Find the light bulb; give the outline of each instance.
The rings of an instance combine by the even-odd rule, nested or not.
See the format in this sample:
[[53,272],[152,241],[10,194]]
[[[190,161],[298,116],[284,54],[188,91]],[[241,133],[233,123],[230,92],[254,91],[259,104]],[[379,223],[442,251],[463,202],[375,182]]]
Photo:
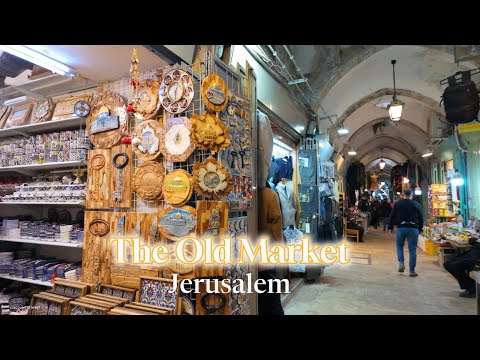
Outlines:
[[406,176],[403,181],[406,185],[407,184],[409,183],[409,180]]
[[418,186],[417,186],[414,191],[414,194],[418,196],[420,196],[422,193],[422,191],[420,187]]

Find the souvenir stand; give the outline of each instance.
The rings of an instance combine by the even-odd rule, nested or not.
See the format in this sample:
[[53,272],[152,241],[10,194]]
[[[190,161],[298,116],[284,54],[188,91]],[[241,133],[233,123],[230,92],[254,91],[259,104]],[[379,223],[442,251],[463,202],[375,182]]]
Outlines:
[[[85,220],[85,243],[83,255],[83,281],[92,284],[96,290],[106,285],[126,289],[137,289],[136,306],[157,306],[177,314],[244,314],[255,313],[256,299],[242,294],[208,294],[201,288],[202,293],[177,294],[169,299],[160,294],[172,285],[172,273],[179,274],[178,279],[193,278],[213,279],[230,278],[244,278],[249,271],[256,278],[255,268],[243,266],[217,266],[187,265],[174,258],[173,247],[179,239],[191,235],[197,237],[210,236],[216,241],[223,236],[231,236],[235,245],[234,255],[238,253],[237,236],[256,237],[256,115],[255,79],[252,70],[247,67],[245,73],[231,68],[206,52],[203,61],[193,64],[160,68],[140,74],[135,53],[132,57],[130,77],[101,85],[91,104],[91,112],[87,120],[87,132],[94,146],[88,157],[88,193]],[[111,236],[139,236],[150,244],[164,244],[172,249],[167,265],[115,265],[107,239]],[[187,247],[186,257],[192,256]]]

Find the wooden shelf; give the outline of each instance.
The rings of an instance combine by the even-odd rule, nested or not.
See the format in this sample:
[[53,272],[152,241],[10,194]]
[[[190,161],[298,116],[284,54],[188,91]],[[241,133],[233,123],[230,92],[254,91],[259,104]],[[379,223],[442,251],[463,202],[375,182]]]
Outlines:
[[21,282],[29,283],[39,285],[50,287],[53,287],[53,284],[50,282],[44,282],[40,280],[36,280],[28,278],[23,278],[15,276],[13,276],[5,274],[0,274],[0,278],[18,281]]
[[30,239],[19,239],[1,238],[0,236],[0,241],[14,242],[21,243],[26,243],[43,245],[54,246],[65,247],[78,248],[82,248],[84,244],[80,243],[73,243],[69,242],[69,243],[57,241],[34,240]]
[[9,172],[30,173],[47,170],[67,168],[73,168],[79,166],[86,166],[86,162],[82,161],[65,161],[63,162],[53,162],[40,164],[22,165],[10,166],[4,167],[0,167],[0,172]]
[[55,131],[63,131],[75,129],[80,129],[81,125],[85,126],[85,120],[76,116],[59,120],[53,120],[39,123],[35,123],[9,128],[0,129],[0,138],[22,135],[27,136]]
[[0,202],[0,205],[56,205],[69,206],[73,206],[84,207],[85,205],[85,201],[78,201],[58,202],[23,202],[20,201],[16,202]]

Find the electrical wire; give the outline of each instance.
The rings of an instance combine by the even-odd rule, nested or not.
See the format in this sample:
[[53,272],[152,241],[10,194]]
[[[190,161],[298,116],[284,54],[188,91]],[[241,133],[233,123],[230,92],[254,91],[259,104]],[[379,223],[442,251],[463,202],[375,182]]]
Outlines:
[[467,150],[463,148],[460,144],[460,140],[463,144],[463,138],[460,137],[462,136],[458,133],[458,129],[457,126],[453,125],[454,129],[454,135],[456,142],[457,146],[463,153],[467,153],[468,152],[468,148]]

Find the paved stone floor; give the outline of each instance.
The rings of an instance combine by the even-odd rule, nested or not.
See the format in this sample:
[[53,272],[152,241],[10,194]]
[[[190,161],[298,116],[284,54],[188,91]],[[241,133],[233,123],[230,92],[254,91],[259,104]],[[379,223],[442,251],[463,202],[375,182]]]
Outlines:
[[[369,228],[371,231],[364,236],[365,243],[348,243],[352,246],[348,251],[353,263],[346,265],[336,265],[326,268],[324,274],[315,283],[303,285],[292,297],[286,306],[285,311],[286,315],[360,314],[418,314],[431,315],[451,314],[476,315],[475,299],[465,299],[458,296],[460,289],[456,280],[438,264],[435,257],[427,255],[421,249],[417,249],[417,269],[418,277],[412,279],[408,275],[408,266],[406,273],[398,273],[394,235],[389,233]],[[408,251],[405,243],[405,259],[408,264]]]

